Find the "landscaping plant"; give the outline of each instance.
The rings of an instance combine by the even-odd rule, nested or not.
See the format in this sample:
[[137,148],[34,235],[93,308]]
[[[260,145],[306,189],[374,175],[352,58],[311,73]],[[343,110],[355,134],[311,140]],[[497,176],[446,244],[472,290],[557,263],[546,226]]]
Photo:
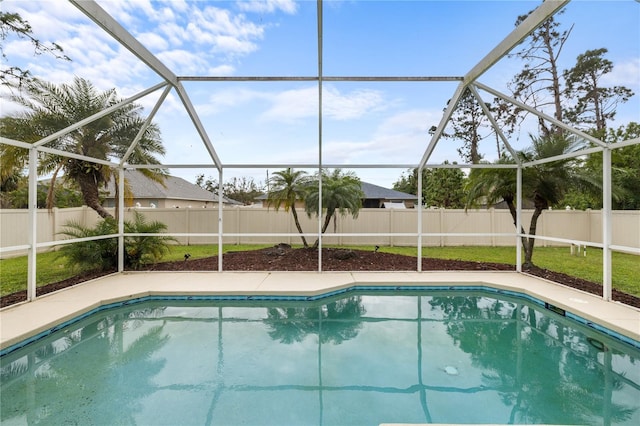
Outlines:
[[[116,269],[118,262],[118,241],[117,237],[78,242],[64,245],[58,253],[66,258],[69,266],[85,271],[94,270],[103,271]],[[168,236],[139,235],[125,236],[124,245],[124,263],[125,269],[138,269],[143,264],[156,262],[161,259],[163,255],[169,252],[169,243],[176,242],[175,238]],[[76,222],[71,222],[66,225],[62,234],[72,238],[79,238],[92,237],[116,234],[119,226],[114,218],[105,218],[93,228],[87,228]],[[124,220],[124,233],[129,234],[157,234],[167,231],[167,225],[157,221],[147,222],[144,216],[139,212],[135,212],[133,221]]]

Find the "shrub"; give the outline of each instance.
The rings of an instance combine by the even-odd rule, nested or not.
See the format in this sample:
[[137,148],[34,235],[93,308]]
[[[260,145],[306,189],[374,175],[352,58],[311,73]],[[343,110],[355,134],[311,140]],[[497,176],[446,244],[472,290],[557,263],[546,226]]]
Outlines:
[[[118,264],[118,237],[113,237],[67,244],[61,248],[60,254],[66,258],[69,266],[84,271],[104,271],[116,269]],[[158,262],[169,250],[169,242],[177,242],[174,237],[167,236],[139,235],[137,236],[126,236],[124,243],[124,265],[126,269],[138,269],[142,264]],[[69,222],[61,233],[71,238],[81,238],[102,236],[117,233],[119,224],[112,218],[106,218],[98,223],[94,228],[87,228],[76,222]],[[167,228],[165,224],[157,221],[147,222],[141,213],[135,212],[134,221],[124,221],[124,231],[128,234],[155,234],[165,232]]]

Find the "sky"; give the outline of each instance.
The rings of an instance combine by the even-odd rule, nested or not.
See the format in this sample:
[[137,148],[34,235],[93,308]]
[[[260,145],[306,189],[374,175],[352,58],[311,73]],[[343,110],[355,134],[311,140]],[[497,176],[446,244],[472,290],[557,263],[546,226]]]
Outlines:
[[[223,165],[228,166],[243,164],[279,165],[286,164],[317,164],[321,152],[324,164],[362,164],[417,165],[430,141],[428,129],[438,123],[458,83],[452,82],[325,82],[322,90],[323,110],[321,127],[318,118],[318,83],[313,81],[187,82],[183,84]],[[312,77],[318,75],[317,6],[315,1],[269,0],[265,1],[101,0],[96,2],[178,76],[263,76]],[[539,1],[326,1],[323,5],[323,76],[463,76],[513,30],[516,18],[540,5]],[[52,83],[71,83],[75,75],[87,79],[102,91],[114,88],[123,99],[162,82],[161,78],[71,4],[60,0],[2,0],[2,11],[17,12],[32,25],[34,35],[41,41],[58,43],[72,61],[63,61],[46,54],[35,55],[28,41],[10,37],[3,41],[4,65],[17,65]],[[625,86],[637,93],[625,104],[619,105],[614,127],[640,120],[640,2],[633,0],[572,0],[555,19],[572,32],[560,55],[559,67],[566,70],[574,65],[577,55],[590,49],[607,48],[606,58],[614,63],[614,70],[603,78],[604,84]],[[166,164],[208,164],[211,168],[171,168],[170,173],[194,182],[197,174],[218,178],[209,155],[176,93],[172,91],[155,115],[167,153],[161,161]],[[524,65],[518,58],[504,58],[477,80],[509,95],[508,82]],[[406,168],[352,168],[363,181],[389,187],[398,180]],[[457,141],[440,140],[428,163],[461,162]],[[267,175],[281,168],[229,168],[224,171],[224,179],[245,176],[263,184]],[[526,147],[536,125],[526,125],[509,140],[516,149]],[[480,144],[485,160],[497,158],[495,137]],[[161,93],[161,89],[137,102],[150,112]],[[14,114],[18,108],[3,100],[1,115]],[[493,96],[482,94],[488,102]]]

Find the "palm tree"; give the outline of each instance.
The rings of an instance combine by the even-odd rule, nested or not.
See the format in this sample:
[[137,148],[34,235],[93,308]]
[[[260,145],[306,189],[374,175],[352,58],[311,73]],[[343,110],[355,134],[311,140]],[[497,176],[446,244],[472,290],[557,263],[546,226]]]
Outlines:
[[[64,84],[58,86],[38,79],[25,87],[25,91],[19,95],[12,95],[11,100],[24,107],[25,111],[13,116],[0,118],[0,135],[29,143],[37,141],[121,102],[114,89],[100,92],[87,80],[76,77],[72,85]],[[103,160],[122,158],[144,123],[140,106],[130,103],[110,114],[66,134],[46,145],[52,148]],[[75,181],[80,188],[85,204],[96,211],[103,218],[113,216],[101,206],[98,190],[111,179],[112,171],[108,166],[87,161],[47,153],[43,153],[38,164],[38,175],[52,175],[50,189],[54,188],[57,176],[63,171],[65,179]],[[165,151],[161,141],[159,129],[154,123],[146,128],[142,137],[128,159],[128,163],[145,164],[160,164],[154,155],[164,155]],[[7,145],[0,145],[1,162],[0,179],[25,167],[28,160],[28,150]],[[162,183],[165,173],[160,170],[142,169],[143,174]],[[53,207],[54,200],[52,191],[48,196],[48,207]]]
[[[340,169],[336,169],[330,173],[324,169],[322,172],[322,209],[326,216],[320,233],[324,233],[336,212],[343,216],[349,213],[356,218],[362,205],[362,200],[365,194],[362,192],[360,179],[352,172],[344,172]],[[319,181],[309,185],[305,202],[305,209],[309,217],[314,214],[317,216],[320,215],[319,208],[320,188]],[[313,248],[317,247],[320,239],[316,239]]]
[[[142,214],[135,211],[133,221],[124,220],[124,229],[127,234],[152,234],[154,235],[141,235],[125,237],[124,263],[126,268],[139,269],[144,263],[155,263],[168,253],[170,243],[177,243],[176,239],[170,236],[159,236],[154,234],[164,233],[167,229],[167,225],[157,221],[148,222]],[[116,238],[84,241],[65,245],[60,249],[60,255],[65,257],[69,267],[84,270],[110,271],[117,269],[118,259],[118,242]],[[118,225],[113,218],[106,218],[91,228],[86,227],[77,222],[72,221],[66,224],[61,234],[71,238],[84,238],[117,233]]]
[[304,247],[307,248],[308,244],[305,238],[300,224],[295,206],[296,202],[305,198],[308,181],[308,177],[304,171],[295,171],[291,167],[287,169],[273,173],[273,176],[269,179],[271,190],[269,191],[267,199],[269,203],[273,205],[277,212],[281,206],[287,212],[291,210],[296,227],[301,236]]
[[[580,161],[576,158],[566,158],[552,162],[548,162],[524,168],[522,174],[522,182],[523,198],[533,201],[534,209],[529,228],[529,234],[533,236],[536,234],[538,219],[544,210],[558,203],[572,183],[578,183],[580,187],[594,189],[598,187],[597,179],[581,174],[577,166]],[[483,202],[490,206],[500,201],[504,201],[508,207],[513,219],[516,225],[516,209],[514,201],[516,197],[516,170],[501,168],[482,168],[472,170],[467,184],[468,192],[466,208],[474,207]],[[529,149],[517,152],[519,159],[524,163],[565,154],[578,150],[584,144],[579,139],[569,136],[552,134],[543,138],[532,137],[532,145]],[[524,267],[533,266],[532,260],[535,238],[522,237],[525,254]],[[514,159],[508,156],[503,156],[496,164],[515,164]],[[524,229],[520,230],[524,234]]]

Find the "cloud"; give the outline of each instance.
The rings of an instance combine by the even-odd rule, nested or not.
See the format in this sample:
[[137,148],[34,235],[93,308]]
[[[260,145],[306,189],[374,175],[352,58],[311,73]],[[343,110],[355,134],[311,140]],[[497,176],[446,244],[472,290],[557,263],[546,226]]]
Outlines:
[[168,42],[170,47],[181,47],[184,43],[189,41],[189,34],[186,28],[184,28],[175,22],[166,22],[159,24],[156,31],[161,34],[164,39]]
[[[338,120],[346,120],[359,118],[371,112],[383,110],[388,106],[385,102],[382,92],[378,91],[365,89],[342,93],[334,87],[325,86],[323,93],[323,117]],[[318,112],[318,88],[313,86],[309,88],[289,90],[278,93],[273,96],[271,107],[262,115],[263,119],[270,121],[279,121],[288,122],[299,119],[317,116]]]
[[235,67],[231,65],[225,65],[227,64],[223,65],[215,66],[209,68],[206,74],[210,76],[230,76],[234,74],[235,72]]
[[179,75],[189,75],[196,74],[201,70],[207,68],[208,63],[205,58],[195,52],[180,49],[164,51],[156,56],[175,73]]
[[265,100],[269,99],[270,95],[268,92],[264,92],[247,89],[235,89],[217,90],[209,95],[205,103],[202,103],[197,106],[198,113],[202,116],[212,115],[224,110],[243,105],[259,100]]
[[385,103],[381,92],[373,90],[355,90],[347,94],[342,94],[334,88],[326,87],[323,93],[324,116],[339,120],[345,120],[358,118],[368,113],[385,109]]
[[245,15],[204,2],[195,2],[189,3],[182,1],[158,2],[143,0],[133,2],[120,0],[105,3],[105,10],[121,23],[144,45],[157,56],[173,56],[176,50],[198,51],[198,62],[181,65],[180,69],[188,69],[191,74],[204,74],[207,70],[225,65],[231,65],[230,61],[258,50],[257,42],[264,37],[264,30],[268,24],[261,25],[250,21]]
[[[439,117],[441,113],[436,110],[428,110],[412,109],[396,113],[381,121],[377,127],[373,127],[370,133],[359,136],[350,135],[349,129],[342,132],[340,137],[326,137],[323,141],[323,161],[327,163],[344,164],[417,164],[420,160],[429,141],[427,130],[431,122]],[[285,155],[285,161],[301,161],[301,159],[313,159],[317,157],[317,145],[312,144],[298,150],[288,150]]]
[[276,121],[289,122],[318,115],[318,92],[316,87],[310,87],[302,89],[296,89],[283,91],[273,95],[271,99],[272,105],[267,111],[262,114],[262,119],[269,121]]
[[640,90],[640,58],[631,58],[627,60],[615,63],[613,70],[609,73],[602,76],[602,84],[609,86],[624,86],[636,91]]
[[295,1],[291,0],[264,0],[262,1],[248,0],[237,1],[238,8],[243,11],[261,13],[272,13],[277,11],[281,11],[288,14],[295,14],[297,11],[297,5]]
[[155,33],[148,32],[146,33],[142,33],[137,36],[137,39],[150,50],[162,51],[169,48],[169,44],[166,39],[162,37]]

